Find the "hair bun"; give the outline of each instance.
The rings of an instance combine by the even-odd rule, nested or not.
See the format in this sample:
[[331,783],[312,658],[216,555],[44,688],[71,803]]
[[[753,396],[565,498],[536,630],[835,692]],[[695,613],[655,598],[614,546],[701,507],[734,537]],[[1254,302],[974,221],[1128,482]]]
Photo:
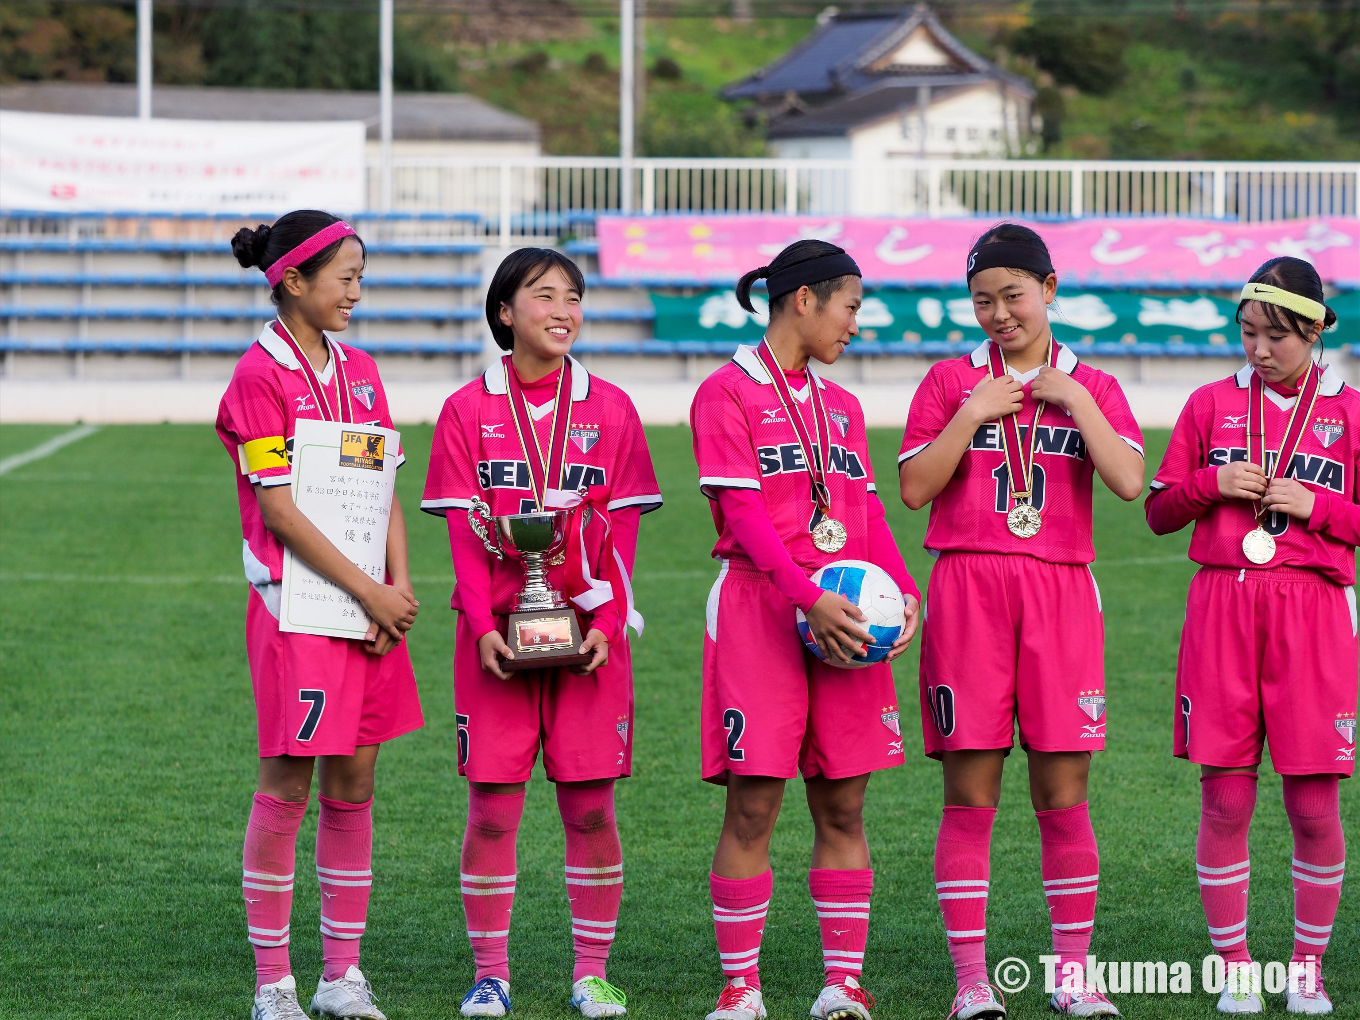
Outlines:
[[262,259],[271,233],[271,227],[262,223],[256,229],[244,228],[238,230],[231,240],[232,253],[243,268],[263,267]]
[[768,278],[770,267],[766,265],[758,268],[755,272],[756,278],[761,279]]

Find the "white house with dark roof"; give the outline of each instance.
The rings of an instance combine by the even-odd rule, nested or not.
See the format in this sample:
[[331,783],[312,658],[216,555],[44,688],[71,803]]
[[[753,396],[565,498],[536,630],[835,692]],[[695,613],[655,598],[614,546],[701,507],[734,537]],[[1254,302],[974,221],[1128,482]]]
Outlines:
[[893,14],[837,14],[826,19],[810,36],[787,54],[723,91],[728,100],[752,100],[770,116],[769,144],[773,154],[787,158],[818,158],[875,161],[895,158],[1005,156],[1021,152],[1029,134],[1034,89],[1025,79],[1005,71],[965,47],[945,29],[927,3]]

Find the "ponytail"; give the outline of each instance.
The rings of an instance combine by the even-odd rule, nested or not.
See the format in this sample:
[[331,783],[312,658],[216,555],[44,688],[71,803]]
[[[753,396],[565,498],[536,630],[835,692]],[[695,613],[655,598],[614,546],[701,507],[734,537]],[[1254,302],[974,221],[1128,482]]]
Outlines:
[[809,286],[821,306],[851,277],[863,276],[858,266],[845,250],[828,242],[812,239],[798,240],[783,249],[770,264],[748,272],[741,277],[735,288],[738,303],[748,312],[755,313],[750,297],[751,287],[757,279],[768,279],[770,314],[772,318],[783,309],[789,294],[795,293],[803,286]]

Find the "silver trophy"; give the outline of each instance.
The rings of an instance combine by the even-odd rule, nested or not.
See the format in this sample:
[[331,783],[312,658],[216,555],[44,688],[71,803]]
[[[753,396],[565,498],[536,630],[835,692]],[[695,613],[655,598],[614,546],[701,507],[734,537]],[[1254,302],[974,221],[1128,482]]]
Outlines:
[[546,567],[562,562],[558,557],[566,545],[570,516],[569,510],[547,510],[535,513],[493,516],[488,503],[473,497],[468,513],[469,525],[491,554],[503,561],[507,556],[520,561],[525,575],[526,585],[517,593],[505,636],[516,658],[502,661],[502,668],[507,670],[574,665],[590,661],[591,655],[578,653],[582,640],[579,621],[563,594],[549,584]]

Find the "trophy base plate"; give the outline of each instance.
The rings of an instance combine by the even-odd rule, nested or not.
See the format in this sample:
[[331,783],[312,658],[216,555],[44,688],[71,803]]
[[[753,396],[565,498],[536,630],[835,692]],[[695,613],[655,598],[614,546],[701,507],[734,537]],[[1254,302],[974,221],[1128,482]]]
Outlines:
[[566,609],[545,609],[511,613],[508,619],[506,642],[513,651],[516,658],[500,660],[501,668],[506,671],[573,666],[590,662],[594,654],[578,652],[583,640],[575,610]]

